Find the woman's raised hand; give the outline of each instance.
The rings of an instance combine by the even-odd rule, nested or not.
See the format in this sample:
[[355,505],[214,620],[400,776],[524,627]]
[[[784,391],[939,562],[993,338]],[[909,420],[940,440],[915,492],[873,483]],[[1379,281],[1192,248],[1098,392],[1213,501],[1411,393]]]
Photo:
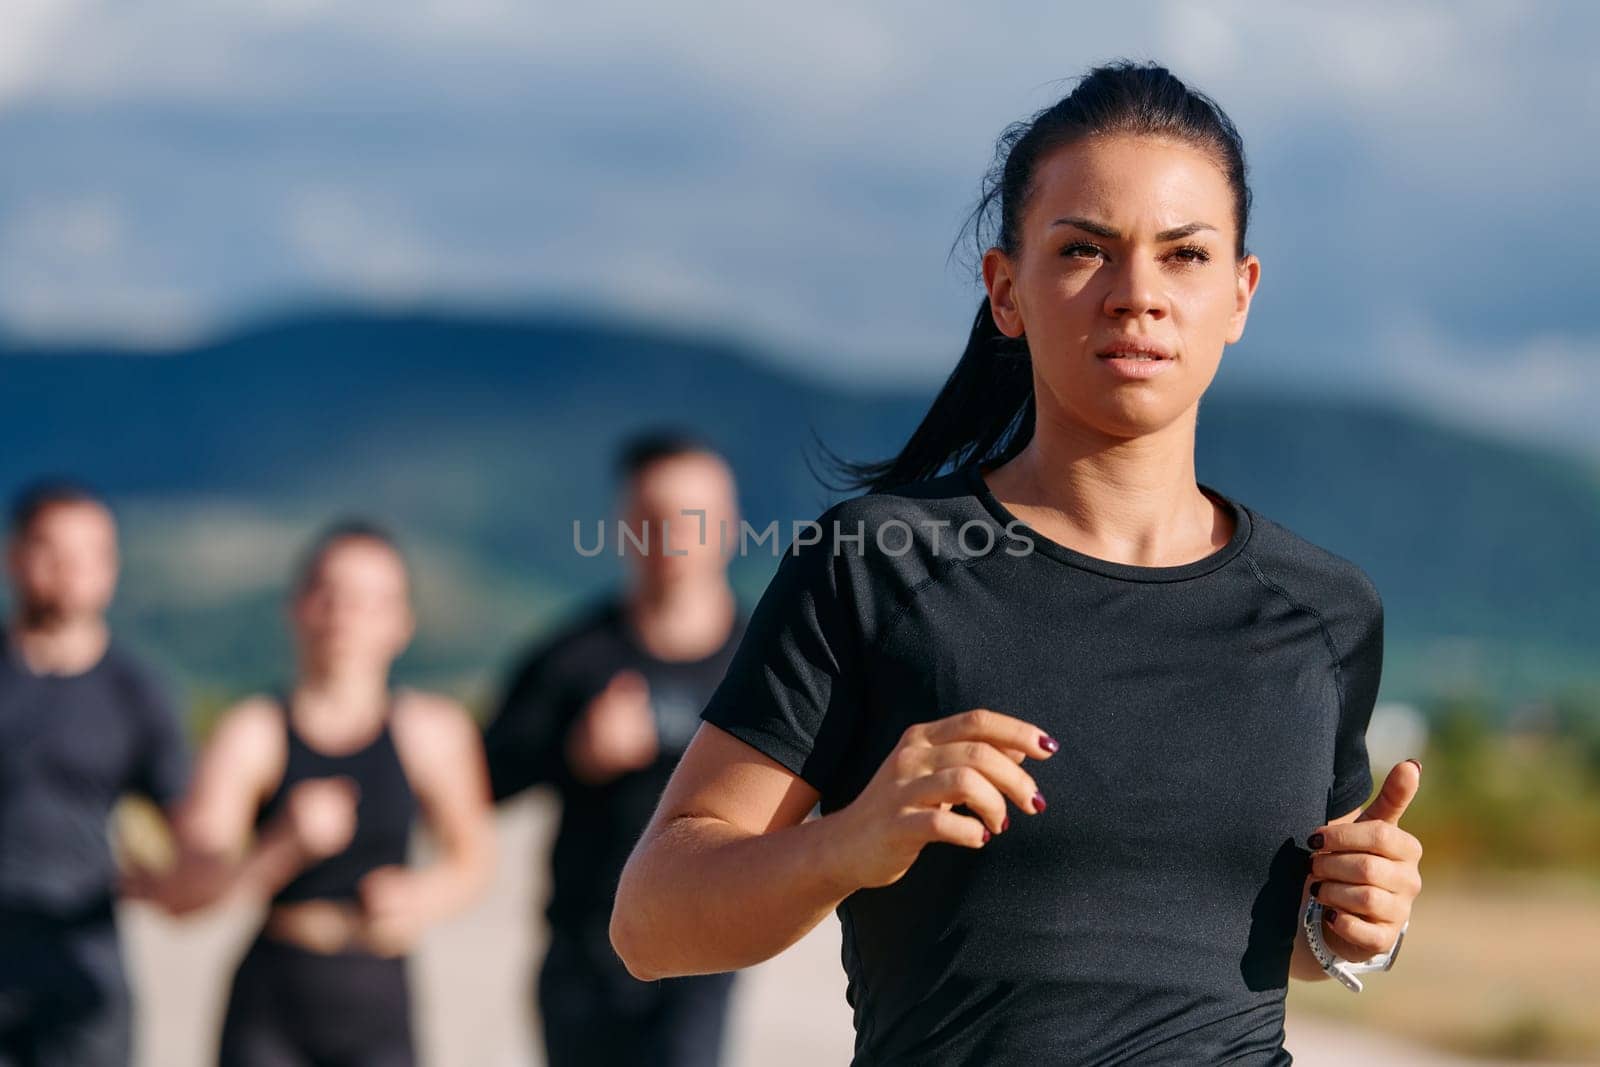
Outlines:
[[[926,844],[937,841],[978,849],[1009,826],[1006,800],[1027,814],[1039,814],[1047,806],[1032,776],[1020,765],[1025,758],[1046,759],[1059,749],[1058,743],[1033,724],[989,709],[977,708],[908,728],[863,791],[837,815],[840,872],[852,887],[865,888],[891,884],[904,875]],[[968,815],[951,810],[960,804],[974,814]]]
[[1400,819],[1420,789],[1421,761],[1412,759],[1393,766],[1377,796],[1354,822],[1326,824],[1310,835],[1312,884],[1309,892],[1324,904],[1324,930],[1344,944],[1329,946],[1346,959],[1364,959],[1388,951],[1411,916],[1413,905],[1422,888],[1419,866],[1423,850],[1419,839],[1399,826]]
[[309,779],[296,783],[289,791],[282,816],[292,837],[307,862],[315,862],[333,855],[347,847],[354,834],[359,788],[355,781],[345,776]]

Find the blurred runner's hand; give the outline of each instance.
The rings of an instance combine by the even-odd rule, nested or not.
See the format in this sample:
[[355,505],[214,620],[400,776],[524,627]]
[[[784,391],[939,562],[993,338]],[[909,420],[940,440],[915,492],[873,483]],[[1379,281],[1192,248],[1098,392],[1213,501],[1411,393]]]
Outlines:
[[567,742],[567,758],[574,777],[588,786],[604,784],[627,772],[646,768],[658,758],[659,742],[647,682],[637,670],[625,669],[614,674],[606,686],[588,705],[569,731]]

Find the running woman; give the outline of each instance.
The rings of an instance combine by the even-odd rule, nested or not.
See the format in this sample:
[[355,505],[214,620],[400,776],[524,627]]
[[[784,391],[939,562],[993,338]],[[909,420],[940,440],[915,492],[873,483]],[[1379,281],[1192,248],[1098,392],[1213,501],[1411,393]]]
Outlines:
[[[390,668],[413,634],[407,565],[391,536],[369,523],[345,523],[327,532],[309,549],[294,587],[291,612],[299,657],[297,680],[286,692],[249,698],[226,712],[203,750],[178,823],[186,859],[150,894],[180,913],[235,893],[271,900],[264,924],[237,968],[222,1028],[219,1061],[224,1067],[398,1067],[415,1063],[407,955],[425,926],[469,904],[485,888],[493,867],[492,813],[479,733],[465,709],[446,697],[390,686]],[[413,816],[420,812],[439,844],[439,858],[425,867],[407,866]]]
[[5,653],[0,659],[0,1067],[109,1067],[128,1064],[131,1054],[130,1002],[113,911],[119,880],[107,829],[113,805],[123,793],[141,794],[170,809],[185,789],[189,760],[178,717],[154,673],[111,638],[105,617],[119,571],[116,525],[109,509],[94,493],[73,484],[51,482],[23,491],[13,506],[8,562],[14,611],[0,638]]
[[779,953],[837,909],[859,1064],[1290,1064],[1282,1026],[1288,978],[1324,979],[1298,921],[1309,893],[1329,909],[1315,923],[1333,953],[1363,963],[1394,946],[1420,889],[1418,840],[1397,824],[1420,783],[1420,763],[1397,764],[1374,799],[1364,735],[1380,681],[1383,620],[1381,598],[1363,570],[1195,478],[1195,414],[1226,346],[1240,340],[1261,267],[1244,243],[1249,200],[1241,138],[1218,106],[1158,65],[1121,62],[1091,70],[1062,101],[1005,131],[976,218],[986,292],[961,361],[903,451],[883,464],[845,465],[863,494],[832,505],[783,561],[621,881],[610,932],[631,973],[649,978],[743,968]]
[[680,431],[637,435],[621,451],[622,521],[630,531],[631,580],[625,590],[603,596],[525,658],[485,736],[494,795],[501,800],[540,783],[553,785],[561,797],[561,817],[552,859],[553,888],[546,910],[552,938],[538,979],[538,1000],[549,1067],[650,1064],[666,1067],[715,1067],[721,1055],[733,975],[718,974],[644,983],[630,976],[610,946],[607,930],[617,879],[676,762],[699,725],[699,712],[722,677],[743,630],[744,618],[726,578],[723,523],[731,540],[737,523],[734,480],[725,462],[703,442]]

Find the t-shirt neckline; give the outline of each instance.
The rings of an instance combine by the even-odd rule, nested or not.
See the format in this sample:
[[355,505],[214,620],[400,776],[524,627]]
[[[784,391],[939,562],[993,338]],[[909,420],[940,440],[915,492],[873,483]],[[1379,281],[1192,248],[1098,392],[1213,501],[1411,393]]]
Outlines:
[[963,468],[962,475],[970,491],[1000,525],[1032,540],[1033,551],[1071,566],[1121,580],[1137,582],[1169,582],[1187,580],[1208,574],[1227,564],[1244,549],[1253,531],[1253,524],[1247,508],[1204,482],[1197,482],[1197,487],[1228,509],[1234,520],[1234,531],[1228,542],[1209,555],[1187,563],[1172,566],[1152,567],[1121,563],[1089,555],[1047,538],[1013,513],[993,494],[980,472],[982,461],[971,461]]
[[0,646],[3,650],[3,659],[16,673],[29,680],[51,684],[72,682],[89,678],[95,675],[108,665],[112,659],[115,642],[114,636],[109,633],[97,659],[88,668],[70,673],[36,672],[26,661],[12,634],[12,627],[0,623]]

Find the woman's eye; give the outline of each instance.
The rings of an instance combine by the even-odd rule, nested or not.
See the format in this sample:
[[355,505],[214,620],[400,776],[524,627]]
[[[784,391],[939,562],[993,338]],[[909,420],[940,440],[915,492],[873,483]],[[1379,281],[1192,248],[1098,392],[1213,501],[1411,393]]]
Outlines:
[[1174,257],[1181,261],[1193,263],[1202,263],[1208,261],[1210,257],[1206,250],[1197,246],[1181,246],[1173,252]]
[[1084,243],[1076,243],[1065,247],[1062,251],[1063,256],[1071,258],[1093,257],[1101,254],[1101,250],[1095,245]]

